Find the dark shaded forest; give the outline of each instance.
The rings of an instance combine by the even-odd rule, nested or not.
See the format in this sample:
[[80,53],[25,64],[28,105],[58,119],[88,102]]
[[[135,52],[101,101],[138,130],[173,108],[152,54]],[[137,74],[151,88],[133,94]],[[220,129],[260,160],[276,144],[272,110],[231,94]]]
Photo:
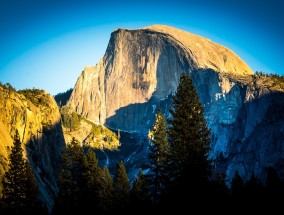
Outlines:
[[59,107],[65,106],[67,103],[72,93],[73,89],[71,88],[69,89],[65,92],[56,94],[54,97],[56,102]]

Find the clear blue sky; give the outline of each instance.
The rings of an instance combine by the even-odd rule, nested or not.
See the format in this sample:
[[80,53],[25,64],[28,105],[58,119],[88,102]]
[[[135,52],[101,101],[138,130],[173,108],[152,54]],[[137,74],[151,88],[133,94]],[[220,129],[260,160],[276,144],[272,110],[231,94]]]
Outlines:
[[254,71],[260,71],[284,74],[284,12],[283,3],[279,0],[263,0],[259,1],[237,0],[190,0],[156,1],[152,0],[134,1],[123,1],[115,2],[110,0],[106,1],[72,0],[0,0],[0,81],[4,83],[9,82],[17,89],[30,88],[34,87],[44,89],[53,95],[73,87],[81,71],[88,65],[96,65],[105,52],[111,32],[118,28],[139,28],[154,24],[164,24],[179,28],[208,38],[231,49],[247,62]]

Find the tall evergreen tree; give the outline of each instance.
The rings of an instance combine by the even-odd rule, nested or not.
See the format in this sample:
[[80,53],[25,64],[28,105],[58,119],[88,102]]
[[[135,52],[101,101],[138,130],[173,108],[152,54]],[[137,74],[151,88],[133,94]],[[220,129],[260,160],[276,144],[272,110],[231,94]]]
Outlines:
[[130,182],[129,181],[125,166],[124,165],[123,161],[118,162],[118,163],[114,179],[113,193],[114,201],[115,205],[113,206],[118,209],[125,209],[129,201]]
[[107,167],[105,166],[102,170],[100,175],[99,186],[99,206],[101,211],[104,212],[109,212],[112,210],[113,202],[113,180],[109,171]]
[[140,169],[138,174],[135,180],[134,181],[130,192],[131,206],[134,208],[138,207],[143,208],[148,206],[148,202],[150,198],[149,193],[148,183],[146,178],[141,169]]
[[98,195],[99,189],[99,180],[101,172],[101,170],[98,166],[98,160],[94,151],[90,148],[89,147],[86,156],[87,161],[87,165],[83,174],[84,180],[86,181],[86,185],[85,192],[83,195],[84,199],[84,204],[87,212],[87,208],[94,209],[99,207],[98,203],[99,197],[99,193]]
[[208,158],[210,139],[210,132],[207,127],[203,108],[199,101],[199,97],[189,76],[183,73],[180,78],[180,82],[175,96],[173,96],[173,102],[172,107],[170,110],[172,117],[169,121],[168,138],[171,149],[171,160],[170,167],[171,179],[179,184],[179,190],[187,190],[184,188],[188,188],[191,190],[195,189],[199,190],[203,187],[204,183],[207,183],[210,175],[210,162]]
[[260,204],[260,202],[264,200],[264,189],[261,183],[262,182],[259,182],[253,173],[250,179],[246,182],[244,186],[245,192],[244,197],[246,200],[246,202],[249,202],[250,206],[255,207]]
[[62,165],[58,181],[59,191],[57,198],[55,209],[55,213],[60,213],[63,211],[73,211],[81,207],[82,201],[84,198],[81,196],[84,194],[87,187],[86,184],[87,184],[86,177],[83,176],[86,171],[87,165],[87,161],[83,150],[78,141],[74,137],[64,150],[62,157]]
[[269,197],[271,201],[272,198],[276,199],[281,196],[282,198],[283,192],[283,188],[279,177],[277,173],[273,167],[268,167],[267,170],[266,185],[266,189],[265,187],[267,197]]
[[251,177],[245,184],[246,196],[247,194],[248,198],[256,198],[260,196],[261,196],[261,192],[263,191],[263,187],[261,183],[261,182],[258,181],[254,174],[254,172],[251,176]]
[[149,157],[151,161],[151,172],[153,172],[152,179],[152,183],[154,186],[154,197],[157,201],[159,194],[160,196],[161,192],[165,185],[167,177],[167,173],[166,168],[168,164],[169,152],[169,145],[167,141],[167,131],[166,122],[164,118],[164,116],[161,110],[162,109],[158,109],[156,116],[156,120],[153,127],[150,131],[149,134],[149,138],[151,142],[150,148]]
[[241,200],[240,199],[244,193],[244,182],[240,175],[239,175],[238,171],[236,171],[233,180],[232,178],[231,187],[231,193],[233,197],[237,200]]
[[86,177],[87,185],[88,189],[92,189],[98,186],[99,170],[100,170],[98,164],[98,160],[94,151],[90,148],[89,147],[86,155],[87,163],[87,165],[85,171],[85,176],[83,177]]
[[8,212],[9,213],[18,214],[34,213],[38,212],[41,208],[41,203],[38,199],[38,187],[33,173],[31,168],[28,163],[23,157],[23,150],[18,131],[17,130],[14,139],[14,144],[12,148],[11,154],[9,156],[9,169],[5,174],[3,194],[3,200]]

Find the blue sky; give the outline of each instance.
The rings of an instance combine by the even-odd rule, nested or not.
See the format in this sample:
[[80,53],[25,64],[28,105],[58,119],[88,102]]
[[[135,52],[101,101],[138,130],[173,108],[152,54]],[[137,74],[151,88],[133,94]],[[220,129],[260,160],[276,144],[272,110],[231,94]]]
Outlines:
[[105,52],[112,31],[118,28],[139,28],[154,24],[164,24],[179,28],[208,38],[217,43],[227,46],[245,60],[254,71],[260,71],[284,74],[284,62],[283,58],[284,42],[284,7],[280,0],[247,1],[243,0],[218,0],[212,1],[208,0],[158,1],[150,0],[136,1],[122,1],[116,2],[112,1],[68,0],[0,0],[0,81],[4,83],[9,82],[17,89],[30,88],[34,87],[44,89],[53,95],[73,87],[81,71],[88,65],[96,65]]

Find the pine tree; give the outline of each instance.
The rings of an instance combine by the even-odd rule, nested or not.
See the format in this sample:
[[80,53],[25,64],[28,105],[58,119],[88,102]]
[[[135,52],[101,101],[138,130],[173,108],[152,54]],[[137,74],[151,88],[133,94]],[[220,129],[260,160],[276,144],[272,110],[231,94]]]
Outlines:
[[122,161],[118,162],[118,163],[114,179],[113,193],[114,197],[114,203],[115,203],[114,207],[118,209],[125,209],[129,201],[129,198],[130,184],[124,163]]
[[167,177],[167,173],[166,168],[168,164],[169,152],[169,145],[167,141],[167,131],[166,122],[162,113],[161,109],[158,109],[156,116],[156,120],[152,129],[149,133],[149,138],[152,144],[150,146],[150,150],[149,157],[151,161],[151,172],[153,172],[152,178],[152,182],[154,186],[154,197],[156,201],[158,200],[158,196],[160,196],[163,188],[165,187]]
[[212,201],[210,202],[218,204],[219,201],[225,202],[229,200],[228,199],[229,191],[227,186],[226,185],[225,180],[226,176],[225,173],[221,172],[215,172],[214,178],[215,179],[211,181],[211,196],[208,197],[212,199]]
[[[60,214],[69,210],[69,208],[71,212],[76,202],[76,195],[78,192],[78,187],[76,186],[76,182],[73,178],[72,172],[71,169],[71,162],[72,162],[67,153],[65,148],[65,150],[62,156],[62,165],[59,176],[58,183],[59,192],[58,192],[53,211],[54,214]],[[75,194],[75,196],[72,195]]]
[[266,187],[266,194],[270,199],[270,201],[272,197],[273,198],[276,200],[278,197],[282,196],[283,188],[279,177],[277,173],[273,167],[268,167],[267,170]]
[[87,163],[85,175],[84,177],[86,177],[87,185],[89,189],[92,189],[98,186],[98,177],[99,173],[98,160],[94,151],[90,148],[89,147],[86,155]]
[[102,170],[100,175],[99,186],[99,206],[101,211],[104,212],[109,212],[112,210],[113,202],[113,180],[107,167],[105,166]]
[[71,141],[67,146],[63,153],[62,158],[62,165],[58,181],[59,191],[57,198],[55,209],[55,213],[61,213],[63,209],[63,211],[72,211],[76,210],[81,207],[83,203],[82,201],[84,200],[83,195],[86,191],[87,188],[86,183],[87,185],[86,177],[83,175],[86,173],[87,163],[86,157],[83,150],[78,141],[73,137]]
[[199,99],[198,95],[190,78],[188,75],[182,74],[180,78],[180,82],[175,96],[173,96],[173,102],[172,107],[170,110],[172,117],[169,121],[168,138],[171,149],[171,158],[170,167],[171,179],[175,184],[179,184],[179,191],[185,191],[185,188],[192,190],[196,189],[197,191],[202,188],[204,184],[207,184],[210,174],[210,162],[208,158],[210,139],[210,131],[208,130],[204,116],[204,111]]
[[14,139],[14,145],[12,148],[11,154],[9,156],[9,169],[5,174],[3,194],[3,200],[8,212],[16,214],[35,213],[41,210],[42,205],[37,196],[38,194],[38,186],[31,168],[28,163],[23,157],[23,150],[18,131],[17,130]]
[[233,197],[237,200],[240,200],[240,197],[241,199],[244,193],[244,182],[240,176],[238,172],[239,171],[236,171],[233,180],[232,178],[231,187],[231,193]]
[[[264,190],[262,185],[257,179],[253,173],[250,179],[246,182],[244,186],[245,192],[245,197],[247,200],[247,202],[251,202],[249,203],[253,206],[257,206],[259,203],[259,201],[263,200],[264,194]],[[253,200],[251,199],[255,200],[252,202],[249,200]]]
[[131,204],[133,208],[135,208],[139,206],[141,208],[147,207],[150,199],[149,192],[148,183],[146,178],[141,169],[140,169],[138,174],[136,178],[133,183],[130,193]]
[[84,207],[87,212],[87,208],[94,209],[99,207],[98,202],[99,196],[98,191],[99,193],[99,179],[101,174],[101,170],[98,166],[98,160],[94,151],[90,148],[89,147],[86,156],[87,161],[87,165],[83,174],[84,179],[86,182],[86,187],[84,195],[83,193],[84,201]]
[[15,208],[15,209],[24,207],[23,203],[25,198],[26,193],[25,195],[24,191],[20,185],[24,185],[23,177],[22,177],[25,173],[25,161],[23,157],[23,150],[22,148],[18,132],[17,130],[14,139],[14,145],[10,154],[9,159],[10,163],[9,164],[9,169],[5,174],[4,182],[3,197],[4,201],[8,204],[10,208]]

